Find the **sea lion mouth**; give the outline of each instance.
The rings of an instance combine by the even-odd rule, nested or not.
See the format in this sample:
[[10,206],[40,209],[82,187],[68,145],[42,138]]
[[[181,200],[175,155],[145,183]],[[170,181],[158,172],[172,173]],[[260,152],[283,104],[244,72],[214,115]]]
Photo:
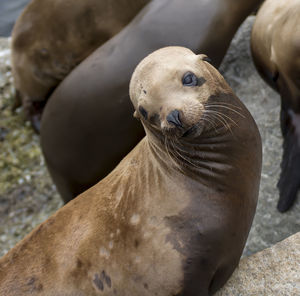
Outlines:
[[192,127],[187,130],[183,133],[182,137],[187,137],[195,133],[197,129],[197,127],[198,126],[194,125]]
[[186,129],[182,127],[178,127],[168,128],[162,129],[163,134],[168,137],[185,138],[192,137],[199,134],[200,130],[202,130],[199,126],[199,124],[194,124],[194,125],[187,129]]

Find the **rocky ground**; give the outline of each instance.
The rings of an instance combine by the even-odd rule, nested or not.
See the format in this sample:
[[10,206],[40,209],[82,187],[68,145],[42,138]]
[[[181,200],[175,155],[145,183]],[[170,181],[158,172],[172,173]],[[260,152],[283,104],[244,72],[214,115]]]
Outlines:
[[[44,220],[62,205],[61,201],[49,176],[41,153],[38,136],[34,134],[28,122],[25,121],[21,107],[13,113],[12,108],[14,101],[14,94],[9,57],[10,53],[7,39],[0,39],[0,256],[7,252],[14,244],[22,238],[35,226]],[[278,198],[278,192],[276,186],[280,170],[281,149],[282,141],[279,126],[279,119],[280,101],[279,96],[268,87],[257,74],[252,63],[249,48],[249,36],[254,17],[250,17],[239,30],[221,67],[221,72],[239,97],[247,106],[258,124],[263,140],[263,149],[264,159],[259,200],[257,211],[251,232],[245,250],[245,256],[266,248],[300,230],[300,202],[299,198],[292,210],[284,214],[277,213],[276,206]]]
[[215,296],[300,296],[300,268],[299,264],[300,252],[300,232],[297,233],[293,235],[269,248],[263,250],[248,257],[244,257],[240,262],[238,267],[224,287],[215,294]]
[[21,108],[13,112],[12,107],[14,104],[14,96],[15,92],[12,83],[12,77],[10,63],[9,39],[0,39],[0,256],[4,254],[22,238],[34,227],[45,219],[62,205],[60,198],[48,174],[41,152],[39,141],[39,137],[35,134],[30,126],[29,122],[26,122]]

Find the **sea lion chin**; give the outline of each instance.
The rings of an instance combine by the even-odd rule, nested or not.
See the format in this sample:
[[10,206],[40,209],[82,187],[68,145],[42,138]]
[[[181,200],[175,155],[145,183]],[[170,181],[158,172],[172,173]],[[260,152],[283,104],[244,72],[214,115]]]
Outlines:
[[261,166],[261,139],[255,122],[245,107],[234,94],[217,70],[200,55],[196,55],[186,48],[168,47],[157,51],[147,57],[137,66],[130,83],[130,95],[136,114],[145,128],[146,136],[121,162],[106,178],[70,202],[32,232],[0,260],[0,295],[26,296],[35,293],[41,295],[83,295],[162,296],[181,295],[188,296],[210,296],[225,283],[236,267],[243,250],[254,215],[258,195]]

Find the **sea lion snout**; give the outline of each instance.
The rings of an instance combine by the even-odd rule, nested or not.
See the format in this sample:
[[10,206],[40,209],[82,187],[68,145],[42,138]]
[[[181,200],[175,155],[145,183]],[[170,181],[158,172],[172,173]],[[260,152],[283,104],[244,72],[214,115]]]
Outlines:
[[171,127],[172,128],[163,128],[164,133],[169,133],[176,135],[180,137],[185,137],[190,136],[196,134],[196,131],[201,132],[202,128],[201,129],[201,124],[198,123],[201,122],[202,108],[197,109],[199,110],[195,109],[191,111],[193,112],[192,117],[194,117],[192,121],[185,117],[183,112],[176,109],[170,112],[166,118],[166,120]]
[[161,129],[163,134],[166,135],[176,137],[199,136],[203,129],[203,125],[201,120],[203,113],[203,106],[200,104],[189,104],[180,109],[174,109],[173,111],[169,112],[165,119],[161,121]]
[[172,111],[168,114],[166,118],[168,122],[169,123],[175,126],[176,127],[182,128],[183,127],[182,123],[180,119],[180,112],[178,110],[174,110]]
[[195,131],[199,126],[204,109],[201,103],[189,102],[191,104],[187,104],[181,108],[177,108],[166,110],[160,110],[160,112],[153,112],[155,113],[148,112],[146,108],[141,105],[138,107],[138,111],[135,111],[134,116],[135,117],[143,120],[144,124],[153,126],[160,130],[165,135],[181,137],[184,135],[186,136],[192,134],[191,131]]

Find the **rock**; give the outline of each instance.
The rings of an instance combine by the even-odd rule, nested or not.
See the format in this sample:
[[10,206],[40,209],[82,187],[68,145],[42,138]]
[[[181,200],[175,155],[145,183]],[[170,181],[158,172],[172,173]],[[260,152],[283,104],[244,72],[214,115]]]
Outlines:
[[0,3],[0,36],[8,36],[10,35],[15,21],[22,11],[24,9],[25,5],[27,5],[30,0],[1,0]]
[[300,231],[298,233],[278,243],[272,247],[264,250],[249,257],[246,257],[241,260],[239,266],[225,286],[220,291],[215,294],[215,296],[250,296],[258,295],[279,296],[296,296],[300,295]]

